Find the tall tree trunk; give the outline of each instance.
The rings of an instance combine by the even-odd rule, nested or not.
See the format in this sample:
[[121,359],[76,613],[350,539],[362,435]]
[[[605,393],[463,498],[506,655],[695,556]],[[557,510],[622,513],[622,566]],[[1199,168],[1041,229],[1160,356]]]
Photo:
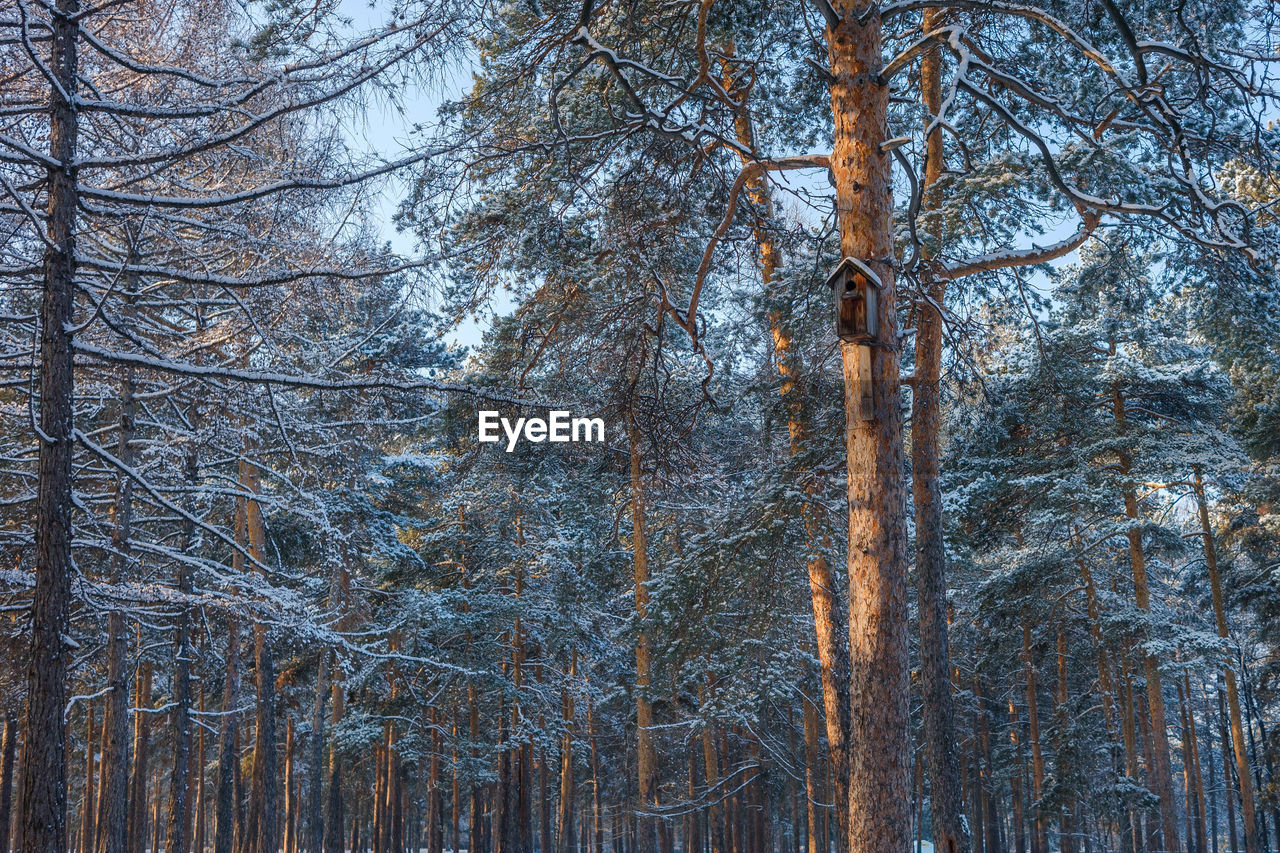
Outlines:
[[1228,834],[1231,853],[1235,853],[1239,850],[1236,826],[1234,800],[1231,782],[1232,778],[1232,736],[1228,727],[1225,695],[1221,687],[1218,691],[1220,742],[1221,740],[1224,781],[1224,798],[1226,802]]
[[[823,693],[828,747],[831,757],[837,802],[848,800],[849,654],[843,606],[826,556],[831,542],[822,518],[818,490],[822,479],[805,466],[798,472],[807,499],[802,508],[806,540],[807,570]],[[771,307],[768,316],[774,348],[774,359],[781,378],[780,392],[788,415],[789,451],[794,458],[801,455],[808,443],[811,430],[805,411],[802,358],[797,351],[785,312]],[[775,210],[770,185],[764,172],[757,170],[747,182],[747,190],[759,214],[753,221],[753,234],[758,250],[764,293],[772,294],[782,255],[769,224]],[[745,168],[758,155],[754,127],[743,89],[726,73],[726,87],[739,101],[734,119],[736,137],[744,153],[740,154]],[[838,809],[838,815],[847,835],[847,811]]]
[[[170,782],[169,823],[166,839],[166,853],[187,853],[189,842],[189,773],[191,738],[190,708],[191,704],[190,673],[194,652],[191,641],[191,623],[189,607],[183,602],[177,622],[174,652],[173,703],[171,722],[174,743]],[[185,477],[189,485],[196,486],[198,474],[198,459],[194,448],[188,448],[184,461]],[[184,564],[179,564],[177,571],[178,591],[186,597],[193,593],[190,569]],[[194,538],[194,524],[188,520],[184,526],[184,546],[190,548]]]
[[16,718],[12,713],[6,713],[3,728],[3,746],[0,752],[0,853],[9,853],[12,830],[13,787],[18,730]]
[[325,722],[326,701],[329,691],[328,676],[329,654],[322,654],[318,660],[310,730],[308,737],[308,776],[304,828],[301,842],[304,853],[321,853],[325,834],[324,827],[323,793]]
[[79,0],[56,0],[56,12],[49,17],[51,58],[44,72],[51,78],[49,98],[49,164],[46,174],[48,247],[43,257],[43,284],[40,308],[40,405],[35,538],[35,583],[31,607],[31,632],[20,785],[19,848],[24,853],[67,853],[66,731],[63,720],[69,651],[68,638],[72,571],[72,463],[74,443],[74,386],[72,331],[76,268],[77,158],[78,115],[74,103],[78,85]]
[[820,827],[819,803],[823,801],[820,785],[819,749],[818,712],[816,705],[805,696],[801,696],[803,718],[804,744],[807,839],[807,853],[829,853],[822,846],[822,834]]
[[1032,757],[1032,785],[1031,808],[1034,828],[1032,848],[1032,853],[1049,853],[1045,823],[1039,802],[1043,794],[1045,776],[1039,725],[1037,674],[1033,658],[1030,626],[1025,621],[1022,626],[1023,639],[1022,644],[1025,678],[1025,690],[1028,714],[1029,735]]
[[[1070,774],[1071,768],[1065,764],[1063,757],[1066,753],[1066,744],[1064,737],[1067,728],[1069,692],[1068,687],[1067,649],[1066,636],[1063,625],[1060,621],[1056,627],[1056,662],[1057,666],[1055,716],[1057,720],[1057,747],[1059,777],[1066,779]],[[1067,794],[1059,819],[1061,853],[1076,853],[1076,829],[1074,819],[1074,797]]]
[[[577,847],[574,823],[575,807],[575,784],[573,758],[574,726],[574,700],[566,687],[562,692],[562,719],[565,727],[561,745],[560,768],[559,810],[557,823],[556,846],[557,853],[574,853]],[[572,652],[571,665],[569,674],[571,679],[577,675],[578,654],[576,649]]]
[[132,853],[145,853],[148,834],[147,793],[150,774],[149,758],[150,754],[150,732],[152,699],[152,664],[143,659],[135,686],[135,700],[132,771],[129,798],[129,814],[127,849]]
[[[253,629],[255,668],[254,677],[256,689],[255,737],[246,832],[242,848],[245,853],[277,853],[279,846],[279,770],[277,753],[274,684],[274,663],[265,624],[254,622]],[[252,497],[242,497],[240,501],[242,543],[246,546],[258,572],[264,575],[266,535],[259,501]],[[260,471],[247,457],[250,447],[247,441],[239,467],[240,486],[248,496],[260,493]]]
[[[878,7],[860,0],[838,0],[835,18],[826,31],[832,81],[830,88],[835,137],[829,166],[835,182],[841,254],[867,263],[883,284],[878,304],[881,345],[862,353],[860,345],[841,341],[845,394],[849,537],[848,548],[851,728],[850,785],[847,850],[851,853],[902,853],[910,844],[909,670],[907,616],[906,537],[902,481],[902,425],[899,375],[900,341],[896,322],[890,157],[880,146],[887,138],[888,86],[878,77],[882,66],[881,21]],[[868,361],[872,393],[871,420],[863,420],[862,367]]]
[[97,733],[95,725],[95,703],[89,700],[86,711],[86,757],[84,781],[82,792],[80,836],[78,846],[80,853],[92,853],[95,835],[95,755],[97,747]]
[[604,841],[603,811],[600,792],[600,766],[594,710],[588,693],[587,704],[587,717],[592,779],[592,806],[594,849],[592,853],[603,853]]
[[636,647],[637,757],[639,806],[638,823],[638,853],[655,853],[658,849],[657,820],[644,813],[657,806],[658,773],[656,752],[653,740],[653,720],[650,690],[650,651],[649,638],[642,622],[647,618],[649,569],[647,549],[644,491],[641,470],[640,436],[634,420],[629,416],[628,422],[634,574],[634,591],[636,615],[642,626],[637,636]]
[[[941,418],[941,364],[943,345],[943,319],[939,310],[945,299],[945,281],[930,276],[924,283],[925,297],[917,302],[914,376],[911,422],[912,495],[915,519],[917,593],[920,632],[921,694],[925,760],[930,782],[930,809],[934,848],[940,853],[968,853],[972,842],[964,822],[955,729],[948,639],[946,561],[939,476],[940,466],[939,433]],[[921,64],[921,95],[927,111],[925,122],[931,127],[927,139],[922,201],[923,211],[935,211],[942,202],[937,184],[944,166],[942,128],[931,124],[942,108],[942,51],[936,44],[924,53]],[[930,33],[942,20],[942,10],[930,9],[924,14],[922,30]],[[922,254],[926,259],[934,253],[928,246]]]
[[[717,789],[720,777],[715,732],[710,724],[703,724],[701,734],[704,765],[704,785],[708,802],[707,810],[708,818],[708,837],[711,853],[726,853],[726,845],[721,814],[724,810],[723,805],[717,803],[719,796]],[[708,685],[699,685],[700,704],[705,707],[708,701],[711,677],[709,671],[707,677]]]
[[[1224,661],[1223,669],[1226,686],[1226,702],[1230,717],[1231,741],[1233,745],[1242,811],[1246,853],[1258,853],[1254,792],[1243,734],[1243,725],[1235,671],[1230,662]],[[1197,466],[1194,475],[1193,484],[1197,503],[1204,554],[1210,580],[1217,633],[1222,638],[1229,638],[1229,629],[1225,612],[1225,604],[1215,544],[1201,472]]]
[[1010,776],[1014,841],[1014,853],[1026,853],[1026,842],[1023,782],[1025,764],[1022,741],[1018,733],[1021,725],[1017,708],[1012,696],[1008,702],[1009,723],[1009,737],[1014,750],[1015,764]]
[[1186,792],[1187,818],[1191,825],[1191,831],[1187,833],[1189,847],[1193,838],[1195,853],[1207,853],[1207,843],[1204,811],[1205,807],[1193,702],[1190,687],[1189,676],[1184,672],[1183,680],[1178,684],[1183,728],[1182,742],[1184,786]]
[[286,719],[286,727],[284,753],[284,822],[283,853],[296,853],[296,838],[298,805],[295,790],[296,785],[295,746],[295,724],[291,716]]
[[[1143,659],[1151,721],[1151,749],[1153,762],[1151,781],[1160,800],[1159,809],[1161,824],[1163,849],[1168,853],[1178,853],[1179,847],[1176,807],[1173,794],[1172,775],[1161,674],[1156,656],[1143,652]],[[1131,566],[1133,573],[1136,605],[1144,613],[1150,611],[1150,597],[1137,498],[1132,484],[1126,482],[1123,487],[1124,510],[1128,523],[1127,533]],[[1118,431],[1124,433],[1126,418],[1124,395],[1117,385],[1112,391],[1113,413]],[[1131,472],[1132,464],[1128,451],[1120,450],[1118,456],[1120,475],[1127,479]]]
[[239,788],[239,746],[240,658],[240,632],[238,620],[233,616],[227,618],[227,640],[223,703],[218,745],[217,780],[214,798],[214,836],[213,853],[231,853],[236,839],[236,795]]
[[[194,806],[193,853],[205,853],[206,847],[206,736],[205,728],[203,725],[198,728],[196,753],[197,757],[194,767],[196,783],[193,801]],[[199,709],[203,713],[207,709],[205,688],[202,682],[200,689]]]
[[[125,853],[128,844],[129,804],[129,769],[130,669],[127,662],[128,644],[123,614],[114,609],[108,614],[107,635],[107,695],[104,708],[104,740],[97,820],[99,831],[95,850],[99,853]],[[112,534],[111,577],[121,581],[126,571],[132,521],[132,480],[121,472],[116,479]],[[125,467],[132,467],[134,460],[133,440],[136,414],[135,377],[132,369],[127,367],[121,379],[120,390],[120,410],[116,454]],[[124,296],[126,317],[130,310],[137,282],[128,280]]]

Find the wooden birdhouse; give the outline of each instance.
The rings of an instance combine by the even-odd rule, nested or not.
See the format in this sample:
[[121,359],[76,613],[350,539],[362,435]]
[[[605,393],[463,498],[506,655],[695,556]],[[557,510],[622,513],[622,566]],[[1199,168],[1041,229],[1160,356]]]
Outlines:
[[843,341],[867,345],[879,344],[878,304],[882,284],[879,278],[864,261],[846,256],[832,271],[828,277],[827,282],[833,293],[837,336]]

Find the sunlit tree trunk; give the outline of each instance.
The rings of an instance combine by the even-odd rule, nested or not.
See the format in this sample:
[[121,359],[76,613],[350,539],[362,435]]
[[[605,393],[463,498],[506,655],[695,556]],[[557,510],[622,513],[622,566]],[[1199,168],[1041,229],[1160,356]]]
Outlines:
[[[1243,733],[1243,725],[1235,669],[1227,662],[1223,667],[1226,689],[1226,703],[1230,716],[1230,728],[1241,801],[1246,853],[1258,853],[1254,793]],[[1201,472],[1196,468],[1193,483],[1197,503],[1203,548],[1211,586],[1216,627],[1219,637],[1229,638],[1229,630],[1215,544]]]
[[214,797],[214,838],[213,853],[231,853],[236,842],[237,793],[239,789],[239,759],[240,645],[240,632],[238,620],[233,616],[227,618],[225,670],[222,713],[220,723],[218,747],[217,779]]
[[12,830],[12,814],[16,751],[18,734],[17,720],[13,714],[5,713],[3,735],[3,745],[0,749],[0,853],[9,853]]
[[[938,853],[968,853],[972,842],[964,822],[955,730],[946,611],[947,602],[946,555],[943,531],[939,438],[941,419],[941,365],[943,345],[943,319],[939,310],[945,299],[945,281],[926,275],[923,299],[917,300],[914,377],[911,423],[912,493],[915,519],[916,569],[920,639],[921,695],[925,758],[929,779],[929,799],[934,846]],[[921,209],[927,214],[940,206],[942,199],[937,184],[944,168],[942,127],[933,126],[927,137]],[[926,108],[926,125],[942,111],[942,53],[936,44],[925,52],[920,63],[921,96]],[[922,28],[927,34],[937,27],[944,15],[939,9],[926,10]],[[932,245],[926,243],[921,256],[927,261],[934,253]]]
[[[640,437],[633,419],[628,420],[635,610],[642,625],[636,641],[637,760],[639,804],[640,810],[650,810],[657,806],[658,786],[657,756],[653,740],[653,718],[650,692],[651,684],[650,642],[643,623],[647,616],[648,602],[649,561],[647,547],[645,498],[642,477]],[[638,814],[638,853],[654,853],[658,850],[657,819]]]
[[[132,771],[129,795],[129,812],[127,849],[132,853],[144,853],[147,846],[148,798],[151,714],[147,712],[152,708],[152,664],[143,659],[135,685],[134,706],[137,710],[134,715]],[[141,629],[139,629],[139,648],[141,648]]]
[[830,95],[834,126],[830,169],[835,185],[841,254],[867,263],[884,285],[878,301],[881,345],[870,348],[870,374],[873,396],[871,420],[863,420],[859,344],[840,343],[844,371],[849,528],[848,545],[851,728],[850,783],[847,851],[851,853],[901,853],[911,843],[906,541],[902,476],[902,427],[899,377],[900,341],[896,322],[890,155],[881,149],[887,135],[888,86],[878,77],[882,62],[880,8],[853,0],[837,3],[835,18],[826,31],[831,82]]
[[[1151,744],[1152,762],[1150,781],[1160,801],[1159,807],[1163,849],[1169,853],[1178,853],[1179,843],[1161,673],[1158,661],[1153,654],[1142,653],[1151,721]],[[1136,491],[1127,481],[1123,486],[1124,511],[1129,523],[1127,530],[1130,561],[1134,580],[1135,602],[1141,611],[1150,612],[1150,596]],[[1112,392],[1113,413],[1118,431],[1124,432],[1126,417],[1124,397],[1118,385]],[[1129,478],[1132,462],[1127,451],[1122,450],[1118,452],[1119,470],[1122,478]]]
[[[565,728],[561,744],[560,767],[559,805],[556,833],[556,853],[575,853],[577,845],[574,823],[575,809],[575,785],[573,759],[574,711],[574,703],[568,689],[564,688],[561,695],[562,719]],[[578,654],[576,648],[572,653],[571,665],[569,674],[571,679],[577,676]]]

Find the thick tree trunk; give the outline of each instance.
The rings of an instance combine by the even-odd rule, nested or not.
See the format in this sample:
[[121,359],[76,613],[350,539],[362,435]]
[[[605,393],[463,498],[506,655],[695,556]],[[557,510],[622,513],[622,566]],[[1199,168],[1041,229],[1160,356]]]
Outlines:
[[[653,718],[650,691],[650,646],[646,630],[642,627],[637,636],[636,647],[637,757],[639,805],[638,853],[658,853],[657,820],[642,813],[657,806],[658,773],[656,751],[653,741]],[[644,492],[641,471],[640,437],[634,421],[628,421],[633,548],[635,610],[641,624],[647,618],[649,569],[647,548]]]
[[878,76],[882,66],[881,21],[877,7],[860,2],[838,2],[839,23],[827,30],[834,136],[830,168],[835,181],[841,254],[868,263],[883,285],[878,302],[881,345],[870,348],[870,375],[873,392],[872,419],[863,421],[859,344],[840,343],[844,369],[849,529],[848,547],[851,727],[850,782],[847,850],[851,853],[901,853],[911,843],[906,541],[902,476],[902,427],[899,377],[900,343],[896,320],[890,156],[880,148],[887,137],[888,86]]
[[49,21],[51,57],[45,72],[51,77],[48,139],[51,165],[47,168],[47,247],[43,262],[43,284],[40,307],[40,405],[35,538],[35,581],[31,609],[31,633],[20,779],[19,849],[25,853],[67,853],[66,730],[63,721],[69,651],[68,638],[72,571],[72,465],[74,441],[74,388],[72,329],[76,268],[77,160],[78,115],[73,101],[78,88],[77,57],[79,33],[78,0],[58,0]]
[[[972,842],[963,818],[950,671],[947,611],[946,553],[943,532],[942,499],[939,483],[941,404],[940,376],[943,345],[943,319],[939,311],[945,297],[945,282],[931,277],[925,281],[925,297],[916,306],[917,325],[911,423],[912,492],[915,520],[917,593],[920,639],[922,721],[924,732],[924,755],[929,778],[931,826],[937,853],[968,853]],[[924,211],[936,210],[941,201],[937,183],[944,166],[942,128],[933,127],[927,138],[922,203]],[[921,94],[927,111],[926,124],[940,113],[942,100],[942,51],[936,44],[923,55],[921,66]],[[923,31],[932,32],[943,16],[939,10],[929,9],[923,17]],[[926,258],[934,253],[926,247]]]

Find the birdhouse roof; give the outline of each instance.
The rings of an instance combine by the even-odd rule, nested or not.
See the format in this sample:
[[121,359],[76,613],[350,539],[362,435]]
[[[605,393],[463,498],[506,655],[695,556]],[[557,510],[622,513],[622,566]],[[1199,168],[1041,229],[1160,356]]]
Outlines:
[[844,272],[862,274],[871,285],[878,289],[883,289],[883,283],[879,277],[869,266],[866,262],[852,257],[845,257],[832,269],[827,278],[827,286],[834,287]]

